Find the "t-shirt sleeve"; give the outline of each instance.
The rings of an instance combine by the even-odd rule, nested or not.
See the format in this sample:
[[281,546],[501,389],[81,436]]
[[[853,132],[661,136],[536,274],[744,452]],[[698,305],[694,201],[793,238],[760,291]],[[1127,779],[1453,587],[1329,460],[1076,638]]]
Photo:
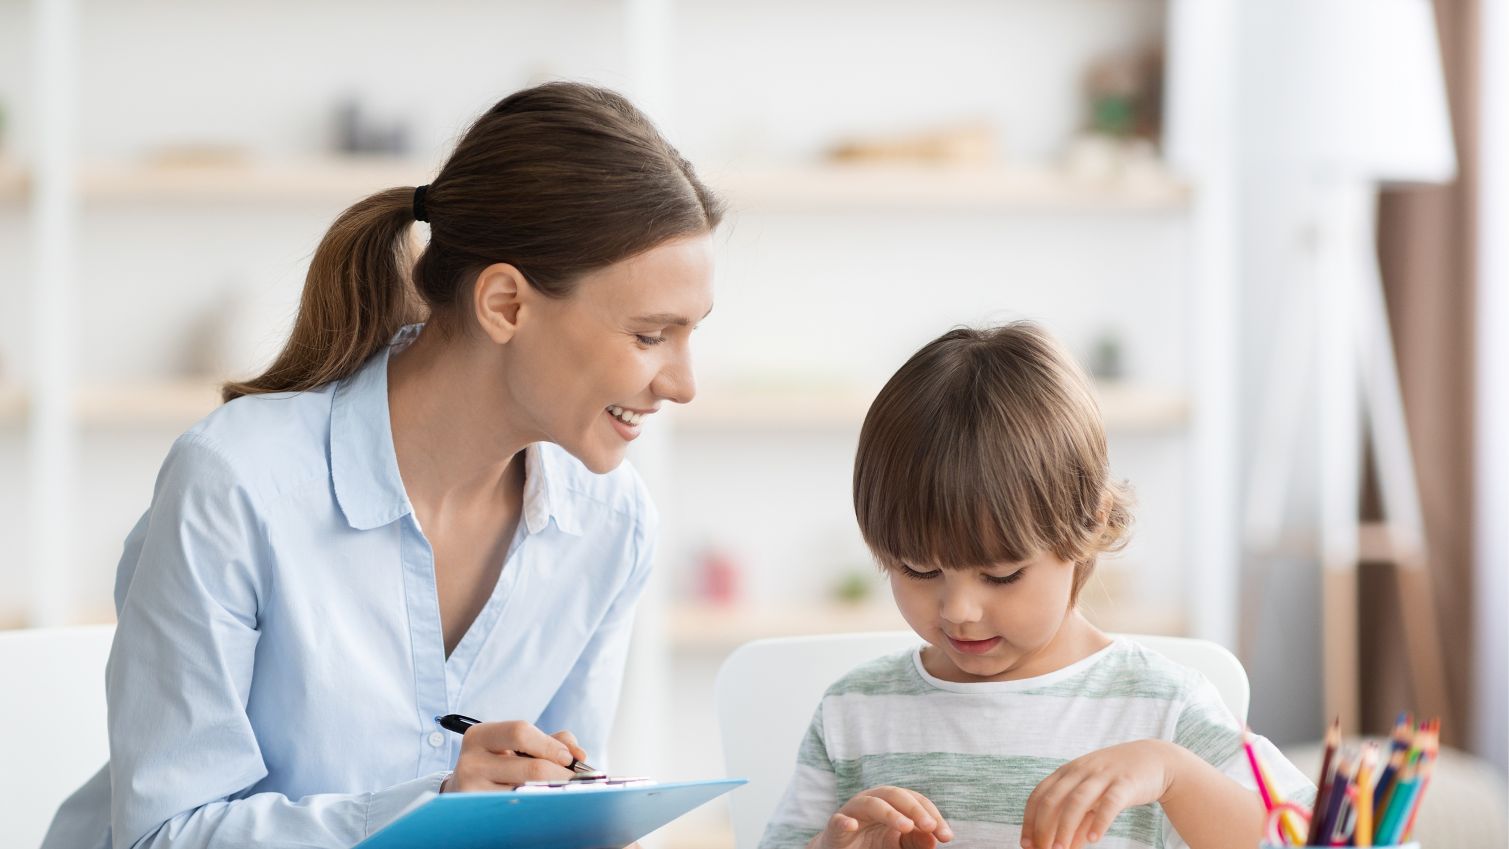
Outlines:
[[[1202,675],[1192,672],[1193,680],[1186,699],[1180,707],[1174,733],[1174,741],[1214,766],[1229,778],[1256,794],[1258,789],[1242,744],[1243,728],[1224,703],[1215,687]],[[1313,804],[1317,790],[1311,780],[1296,767],[1265,737],[1253,733],[1251,739],[1254,751],[1282,800],[1308,806]],[[1170,849],[1186,849],[1187,845],[1165,818],[1165,848]]]
[[823,707],[820,703],[799,747],[793,776],[759,843],[759,849],[801,849],[826,826],[827,822],[838,809],[836,772],[829,755],[824,733]]

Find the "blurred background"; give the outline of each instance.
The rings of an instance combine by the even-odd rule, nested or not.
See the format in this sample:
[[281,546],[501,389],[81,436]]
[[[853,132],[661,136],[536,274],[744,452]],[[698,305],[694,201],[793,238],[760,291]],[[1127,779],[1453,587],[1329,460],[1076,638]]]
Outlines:
[[[848,492],[852,455],[866,403],[912,350],[952,326],[1035,318],[1064,339],[1096,381],[1116,470],[1138,493],[1134,544],[1101,566],[1082,600],[1090,618],[1111,631],[1204,636],[1236,650],[1253,680],[1252,725],[1301,757],[1334,714],[1354,733],[1385,733],[1400,708],[1443,717],[1446,741],[1497,795],[1509,756],[1505,625],[1509,481],[1509,253],[1506,248],[1509,13],[1500,0],[829,0],[681,0],[198,2],[183,0],[0,0],[0,399],[0,627],[20,628],[113,620],[112,581],[123,538],[149,502],[155,472],[174,437],[215,407],[217,381],[256,372],[282,345],[314,246],[339,211],[376,189],[427,182],[471,120],[511,90],[554,78],[598,82],[633,96],[733,207],[718,238],[717,308],[696,336],[700,397],[649,427],[632,454],[665,516],[656,580],[641,610],[612,758],[616,772],[684,779],[722,774],[710,690],[719,662],[742,641],[765,636],[903,627],[855,528]],[[724,811],[713,805],[673,826],[662,839],[683,846],[728,846]]]

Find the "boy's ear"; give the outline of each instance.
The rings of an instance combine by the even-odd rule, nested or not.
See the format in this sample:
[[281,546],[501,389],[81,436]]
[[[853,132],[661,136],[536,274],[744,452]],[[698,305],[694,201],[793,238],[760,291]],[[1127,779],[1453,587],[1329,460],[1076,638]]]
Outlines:
[[538,294],[519,270],[509,263],[495,263],[480,271],[473,286],[473,311],[479,327],[494,343],[505,344],[514,337],[528,306]]

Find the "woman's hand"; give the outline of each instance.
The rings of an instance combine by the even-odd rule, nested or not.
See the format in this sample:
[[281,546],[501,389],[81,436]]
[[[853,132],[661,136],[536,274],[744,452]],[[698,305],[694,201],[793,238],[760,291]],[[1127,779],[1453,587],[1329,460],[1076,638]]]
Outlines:
[[1040,783],[1029,797],[1024,814],[1021,844],[1024,849],[1075,849],[1103,839],[1114,818],[1126,808],[1158,801],[1168,792],[1174,777],[1174,753],[1167,748],[1176,744],[1160,740],[1142,740],[1117,745],[1096,751],[1064,764]]
[[893,786],[878,786],[857,794],[829,819],[826,828],[809,843],[809,849],[934,849],[938,842],[947,842],[953,838],[953,833],[934,804],[921,793]]
[[528,722],[520,721],[479,723],[469,728],[462,737],[462,746],[454,772],[442,783],[441,792],[469,792],[507,789],[532,781],[567,781],[574,775],[568,768],[573,759],[585,761],[587,756],[570,732],[564,731],[549,736]]

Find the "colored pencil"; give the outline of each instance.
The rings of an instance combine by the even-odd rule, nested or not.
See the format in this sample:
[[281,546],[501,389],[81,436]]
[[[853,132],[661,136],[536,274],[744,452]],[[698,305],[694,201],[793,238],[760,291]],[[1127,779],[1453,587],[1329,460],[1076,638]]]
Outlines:
[[1350,783],[1352,758],[1349,753],[1338,753],[1336,769],[1331,781],[1327,802],[1322,814],[1322,827],[1316,845],[1326,846],[1331,844],[1337,832],[1343,804],[1346,798],[1348,787]]
[[1385,809],[1380,813],[1375,834],[1381,845],[1392,845],[1389,841],[1397,830],[1402,830],[1403,811],[1414,788],[1417,765],[1413,759],[1405,764],[1389,794]]
[[1381,808],[1385,801],[1385,796],[1399,770],[1402,766],[1414,732],[1413,716],[1407,711],[1401,711],[1395,723],[1386,757],[1387,762],[1381,769],[1374,794],[1373,805],[1375,810]]
[[1376,743],[1369,742],[1365,745],[1360,758],[1354,803],[1357,812],[1353,844],[1358,847],[1371,847],[1373,843],[1373,787],[1372,782],[1375,762],[1380,751]]
[[1413,836],[1414,825],[1422,802],[1424,793],[1428,788],[1433,769],[1434,763],[1438,756],[1439,744],[1439,720],[1433,720],[1434,725],[1430,732],[1431,736],[1427,743],[1427,750],[1422,763],[1419,778],[1419,789],[1412,802],[1400,840],[1407,843]]
[[1269,788],[1265,780],[1255,752],[1251,744],[1250,733],[1243,732],[1242,744],[1246,755],[1261,799],[1267,812],[1272,812],[1274,804]]
[[1309,829],[1304,846],[1318,846],[1321,830],[1321,814],[1325,809],[1326,798],[1329,791],[1333,765],[1341,737],[1339,716],[1334,718],[1326,733],[1324,753],[1319,777],[1317,781],[1317,793],[1312,811]]

